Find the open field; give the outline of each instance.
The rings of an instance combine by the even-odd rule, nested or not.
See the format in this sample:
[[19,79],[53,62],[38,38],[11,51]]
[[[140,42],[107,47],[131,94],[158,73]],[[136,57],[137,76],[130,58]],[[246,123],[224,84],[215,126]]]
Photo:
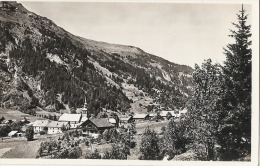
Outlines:
[[[33,141],[27,141],[25,137],[13,138],[6,138],[2,140],[0,140],[0,158],[35,158],[36,156],[41,143],[42,142],[49,140],[50,138],[57,139],[59,139],[57,138],[63,134],[56,134],[54,135],[46,135],[38,136],[40,135],[35,135],[35,140]],[[135,148],[131,149],[131,155],[127,157],[130,159],[137,159],[140,155],[140,151],[139,151],[142,133],[144,132],[145,128],[149,126],[152,129],[159,133],[161,132],[161,127],[167,125],[168,121],[155,122],[153,121],[139,121],[141,122],[136,122],[136,127],[137,133],[134,137],[134,140],[137,144]],[[43,118],[42,118],[26,114],[23,113],[17,110],[12,110],[8,109],[0,108],[0,117],[4,117],[7,119],[15,119],[17,120],[22,119],[25,117],[30,121],[32,122],[38,119],[45,119]],[[87,152],[88,153],[95,150],[96,149],[103,155],[105,151],[111,148],[111,144],[100,144],[102,145],[93,144],[91,148],[82,147],[83,153],[82,157],[83,159]]]
[[[132,84],[122,83],[123,92],[125,93],[127,98],[133,100],[133,104],[132,102],[131,105],[130,112],[139,113],[146,113],[147,111],[147,106],[151,104],[156,104],[154,103],[153,103],[153,99],[150,97],[145,95],[145,93],[141,90],[140,90]],[[138,94],[142,93],[143,95],[141,96]]]
[[2,108],[0,108],[0,118],[3,117],[6,119],[11,119],[9,120],[16,119],[16,120],[23,119],[25,116],[29,121],[34,122],[36,120],[41,119],[45,119],[43,118],[38,117],[23,113],[17,110],[13,110]]
[[41,142],[47,141],[47,140],[51,138],[56,139],[60,136],[62,135],[60,134],[57,134],[53,135],[45,135],[41,136],[35,135],[35,140],[33,141],[27,141],[25,137],[16,138],[12,138],[3,140],[0,140],[0,158],[35,158],[38,150],[40,146]]
[[137,134],[142,134],[144,132],[145,128],[149,126],[149,128],[155,130],[155,132],[159,133],[161,132],[161,128],[162,126],[166,126],[167,125],[169,121],[164,121],[158,122],[150,121],[152,122],[148,121],[144,121],[146,122],[142,122],[138,123],[137,121],[136,126]]
[[[42,142],[46,141],[52,138],[53,139],[57,140],[62,134],[56,134],[54,135],[46,135],[38,136],[40,135],[35,135],[35,140],[33,141],[27,141],[25,137],[17,138],[9,138],[2,140],[0,140],[0,158],[35,158],[36,156],[41,143]],[[140,156],[140,152],[139,151],[141,139],[141,135],[147,126],[159,133],[161,132],[161,127],[166,125],[168,123],[167,121],[157,122],[151,122],[148,121],[144,122],[140,122],[136,124],[136,127],[137,133],[134,137],[134,139],[137,144],[135,148],[131,149],[131,156],[128,156],[129,159],[136,159]],[[92,148],[90,148],[82,147],[83,153],[82,157],[83,159],[86,154],[86,152],[94,151],[94,149],[96,149],[101,153],[99,154],[103,154],[106,150],[111,148],[111,144],[103,144],[99,145],[95,144],[92,144]]]

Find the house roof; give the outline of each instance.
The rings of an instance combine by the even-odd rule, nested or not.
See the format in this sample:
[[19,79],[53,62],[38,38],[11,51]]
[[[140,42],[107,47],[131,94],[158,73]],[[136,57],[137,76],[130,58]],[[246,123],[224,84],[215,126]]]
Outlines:
[[116,120],[114,118],[110,118],[108,119],[109,123],[116,124]]
[[156,113],[150,113],[149,116],[152,117],[156,116],[158,114]]
[[33,122],[29,122],[31,123],[26,124],[26,126],[31,126],[35,123]]
[[79,122],[81,118],[81,114],[68,114],[64,113],[66,114],[61,115],[59,119],[59,121],[63,121],[67,122],[72,121],[74,122],[75,121]]
[[84,121],[88,120],[88,118],[84,116],[83,116],[81,120],[81,122],[86,122]]
[[61,128],[64,124],[64,126],[68,125],[68,122],[63,122],[54,121],[50,122],[47,126],[47,127],[56,128]]
[[149,115],[147,114],[136,114],[132,117],[135,119],[143,119]]
[[8,135],[8,136],[12,136],[16,134],[17,133],[19,132],[17,131],[11,131]]
[[131,119],[133,117],[130,116],[128,117],[121,117],[120,120],[123,121],[127,121]]
[[50,120],[36,120],[33,124],[33,126],[42,127],[44,127],[48,125],[49,121]]
[[172,117],[173,116],[175,115],[175,111],[161,111],[160,114],[161,116],[166,117],[168,112],[171,113]]
[[89,119],[89,121],[90,121],[99,128],[108,127],[114,127],[111,123],[110,124],[106,118],[94,118],[96,119],[92,118],[94,119]]

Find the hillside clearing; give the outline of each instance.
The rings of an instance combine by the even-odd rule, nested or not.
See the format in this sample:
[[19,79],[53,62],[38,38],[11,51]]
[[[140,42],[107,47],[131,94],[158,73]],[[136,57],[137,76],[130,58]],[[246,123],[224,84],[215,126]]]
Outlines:
[[39,119],[41,120],[45,118],[42,118],[31,115],[23,113],[17,110],[13,110],[2,108],[0,108],[0,117],[4,117],[6,119],[10,120],[14,119],[16,120],[23,119],[25,116],[29,121],[34,122],[35,120],[39,120]]

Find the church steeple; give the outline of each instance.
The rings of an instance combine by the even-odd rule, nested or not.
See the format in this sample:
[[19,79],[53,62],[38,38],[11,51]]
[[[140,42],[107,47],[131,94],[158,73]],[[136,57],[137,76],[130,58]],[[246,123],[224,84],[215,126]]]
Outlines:
[[87,109],[88,111],[87,106],[86,95],[85,98],[84,105],[82,110],[82,114],[84,117],[88,117],[88,113]]
[[86,96],[85,97],[84,108],[87,109],[87,105]]
[[87,104],[86,97],[85,95],[85,100],[84,105],[82,111],[83,114],[86,114],[87,112]]

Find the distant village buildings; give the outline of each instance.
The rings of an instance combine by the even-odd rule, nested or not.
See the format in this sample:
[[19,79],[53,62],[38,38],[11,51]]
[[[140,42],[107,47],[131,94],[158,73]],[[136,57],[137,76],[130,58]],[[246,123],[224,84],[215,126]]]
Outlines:
[[36,120],[33,124],[33,126],[32,124],[35,133],[39,133],[41,131],[47,130],[47,126],[49,122],[49,120]]
[[129,117],[122,117],[120,118],[120,122],[121,124],[125,124],[133,122],[133,117],[131,116],[127,116]]
[[149,114],[135,114],[133,117],[134,122],[135,121],[138,121],[149,120]]
[[[91,118],[88,113],[86,98],[83,108],[78,108],[75,114],[68,113],[58,114],[54,112],[49,112],[41,110],[37,112],[36,116],[43,118],[48,118],[48,120],[44,119],[45,120],[37,120],[33,122],[28,121],[25,117],[20,120],[24,125],[26,127],[33,126],[34,133],[41,133],[41,131],[45,131],[42,133],[53,134],[58,134],[68,130],[78,129],[82,129],[82,134],[94,137],[98,137],[101,134],[107,129],[118,128],[116,127],[130,125],[130,123],[137,122],[141,122],[154,120],[159,121],[158,120],[166,120],[172,117],[178,118],[187,113],[187,109],[171,111],[165,111],[146,113],[137,113],[129,115],[130,116],[125,115],[121,115],[121,116],[117,113],[111,112],[111,116],[104,116],[104,118]],[[1,124],[6,125],[4,124],[9,124],[16,121],[15,119],[11,120],[8,120],[2,117],[1,120]],[[21,133],[18,133],[18,131],[12,131],[7,135],[10,137],[20,136]],[[54,117],[56,118],[49,118]]]
[[50,122],[47,126],[48,130],[47,134],[55,134],[62,133],[64,129],[65,130],[69,130],[70,128],[70,126],[68,122],[61,122],[54,121]]
[[84,132],[87,132],[89,134],[96,133],[100,133],[100,134],[104,132],[104,130],[114,128],[114,125],[110,123],[109,122],[107,118],[91,118],[81,124],[81,126]]

